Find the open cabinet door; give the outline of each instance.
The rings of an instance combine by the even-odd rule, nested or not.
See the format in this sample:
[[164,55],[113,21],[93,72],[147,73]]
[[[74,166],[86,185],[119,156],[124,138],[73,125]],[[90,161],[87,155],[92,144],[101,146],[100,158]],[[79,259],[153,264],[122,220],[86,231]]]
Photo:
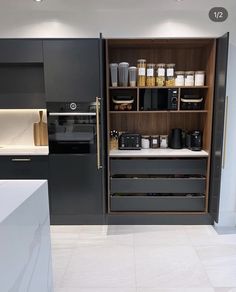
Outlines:
[[216,69],[215,82],[214,104],[213,115],[213,126],[212,139],[211,162],[210,187],[210,194],[209,211],[211,215],[215,222],[218,222],[219,216],[220,189],[221,185],[222,154],[223,147],[224,133],[225,106],[226,94],[227,67],[228,55],[229,33],[227,33],[221,37],[217,41]]

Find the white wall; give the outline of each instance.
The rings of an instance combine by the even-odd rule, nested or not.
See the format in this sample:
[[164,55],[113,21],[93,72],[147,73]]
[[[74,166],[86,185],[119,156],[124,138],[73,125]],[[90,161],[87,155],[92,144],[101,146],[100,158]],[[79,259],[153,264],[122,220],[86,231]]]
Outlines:
[[[236,126],[236,97],[234,97],[236,90],[236,83],[234,79],[236,64],[236,0],[185,0],[179,3],[174,0],[46,0],[42,3],[36,3],[32,0],[0,0],[0,37],[6,38],[15,37],[97,37],[99,32],[103,33],[104,37],[216,37],[221,35],[228,31],[230,32],[230,45],[229,68],[227,92],[229,99],[227,151],[225,167],[222,176],[222,181],[220,217],[220,224],[236,225],[236,179],[234,178],[235,170],[236,152],[235,148],[236,142]],[[215,6],[223,6],[229,10],[229,19],[224,23],[214,23],[209,20],[208,15],[208,11]]]

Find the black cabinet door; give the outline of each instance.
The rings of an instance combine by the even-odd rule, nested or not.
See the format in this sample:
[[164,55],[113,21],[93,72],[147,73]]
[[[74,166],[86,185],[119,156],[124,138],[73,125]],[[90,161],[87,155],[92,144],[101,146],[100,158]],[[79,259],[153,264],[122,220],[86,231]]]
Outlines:
[[4,39],[0,40],[0,63],[43,63],[43,59],[42,40],[37,40],[17,39]]
[[60,221],[53,220],[52,224],[82,224],[87,222],[77,221],[79,217],[102,215],[103,211],[102,194],[102,171],[97,169],[96,162],[97,157],[96,154],[89,154],[83,155],[75,154],[61,155],[51,154],[49,157],[49,189],[50,205],[51,217],[57,218]]
[[220,192],[221,182],[222,154],[223,144],[224,128],[225,108],[226,90],[227,70],[228,54],[229,32],[217,40],[216,72],[215,79],[215,92],[214,99],[213,122],[213,126],[211,158],[210,190],[210,199],[209,210],[214,220],[218,223],[219,211]]
[[48,179],[48,157],[47,155],[43,156],[37,156],[39,155],[35,156],[4,156],[0,157],[0,179]]
[[46,96],[47,101],[95,101],[96,96],[99,96],[100,90],[100,71],[99,62],[100,52],[99,39],[76,39],[74,40],[47,40],[43,42],[44,58],[44,68]]

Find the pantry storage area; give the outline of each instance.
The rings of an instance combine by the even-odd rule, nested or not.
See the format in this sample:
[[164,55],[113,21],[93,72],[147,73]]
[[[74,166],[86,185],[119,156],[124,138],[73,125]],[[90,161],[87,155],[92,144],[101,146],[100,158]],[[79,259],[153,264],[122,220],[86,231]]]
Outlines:
[[[222,158],[222,142],[225,107],[225,96],[217,94],[219,75],[224,79],[227,67],[227,36],[218,39],[106,39],[106,59],[108,146],[110,146],[108,162],[108,197],[107,204],[109,217],[112,223],[127,222],[141,222],[138,218],[152,222],[158,222],[164,218],[174,218],[183,222],[188,218],[190,222],[210,222],[213,218],[217,220],[217,211],[216,182],[215,171],[221,163],[221,158],[217,165],[212,162],[218,154]],[[170,140],[172,129],[182,129],[185,134],[196,132],[201,133],[201,149],[194,151],[184,143],[182,149],[170,149],[170,142],[168,147],[162,147],[161,140],[165,138]],[[151,148],[151,142],[149,149],[133,150],[120,150],[119,137],[122,133],[139,134],[143,137],[159,137],[158,147]],[[120,86],[118,78],[116,87],[111,81],[110,64],[117,64],[122,62],[128,63],[132,70],[137,65],[137,75],[136,84],[127,82],[128,86]],[[145,60],[145,74],[140,80],[140,60]],[[164,82],[160,82],[158,67],[165,68]],[[217,131],[213,125],[222,124]],[[117,133],[115,137],[109,133]],[[154,85],[152,76],[156,81]],[[172,73],[168,73],[171,67]],[[221,64],[219,61],[221,53]]]

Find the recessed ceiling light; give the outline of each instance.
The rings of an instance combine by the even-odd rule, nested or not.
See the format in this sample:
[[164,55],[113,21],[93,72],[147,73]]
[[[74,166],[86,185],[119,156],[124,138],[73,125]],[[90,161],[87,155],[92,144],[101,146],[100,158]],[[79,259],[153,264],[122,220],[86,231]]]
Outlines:
[[184,0],[174,0],[177,2],[182,2]]
[[42,2],[44,0],[33,0],[36,2]]

